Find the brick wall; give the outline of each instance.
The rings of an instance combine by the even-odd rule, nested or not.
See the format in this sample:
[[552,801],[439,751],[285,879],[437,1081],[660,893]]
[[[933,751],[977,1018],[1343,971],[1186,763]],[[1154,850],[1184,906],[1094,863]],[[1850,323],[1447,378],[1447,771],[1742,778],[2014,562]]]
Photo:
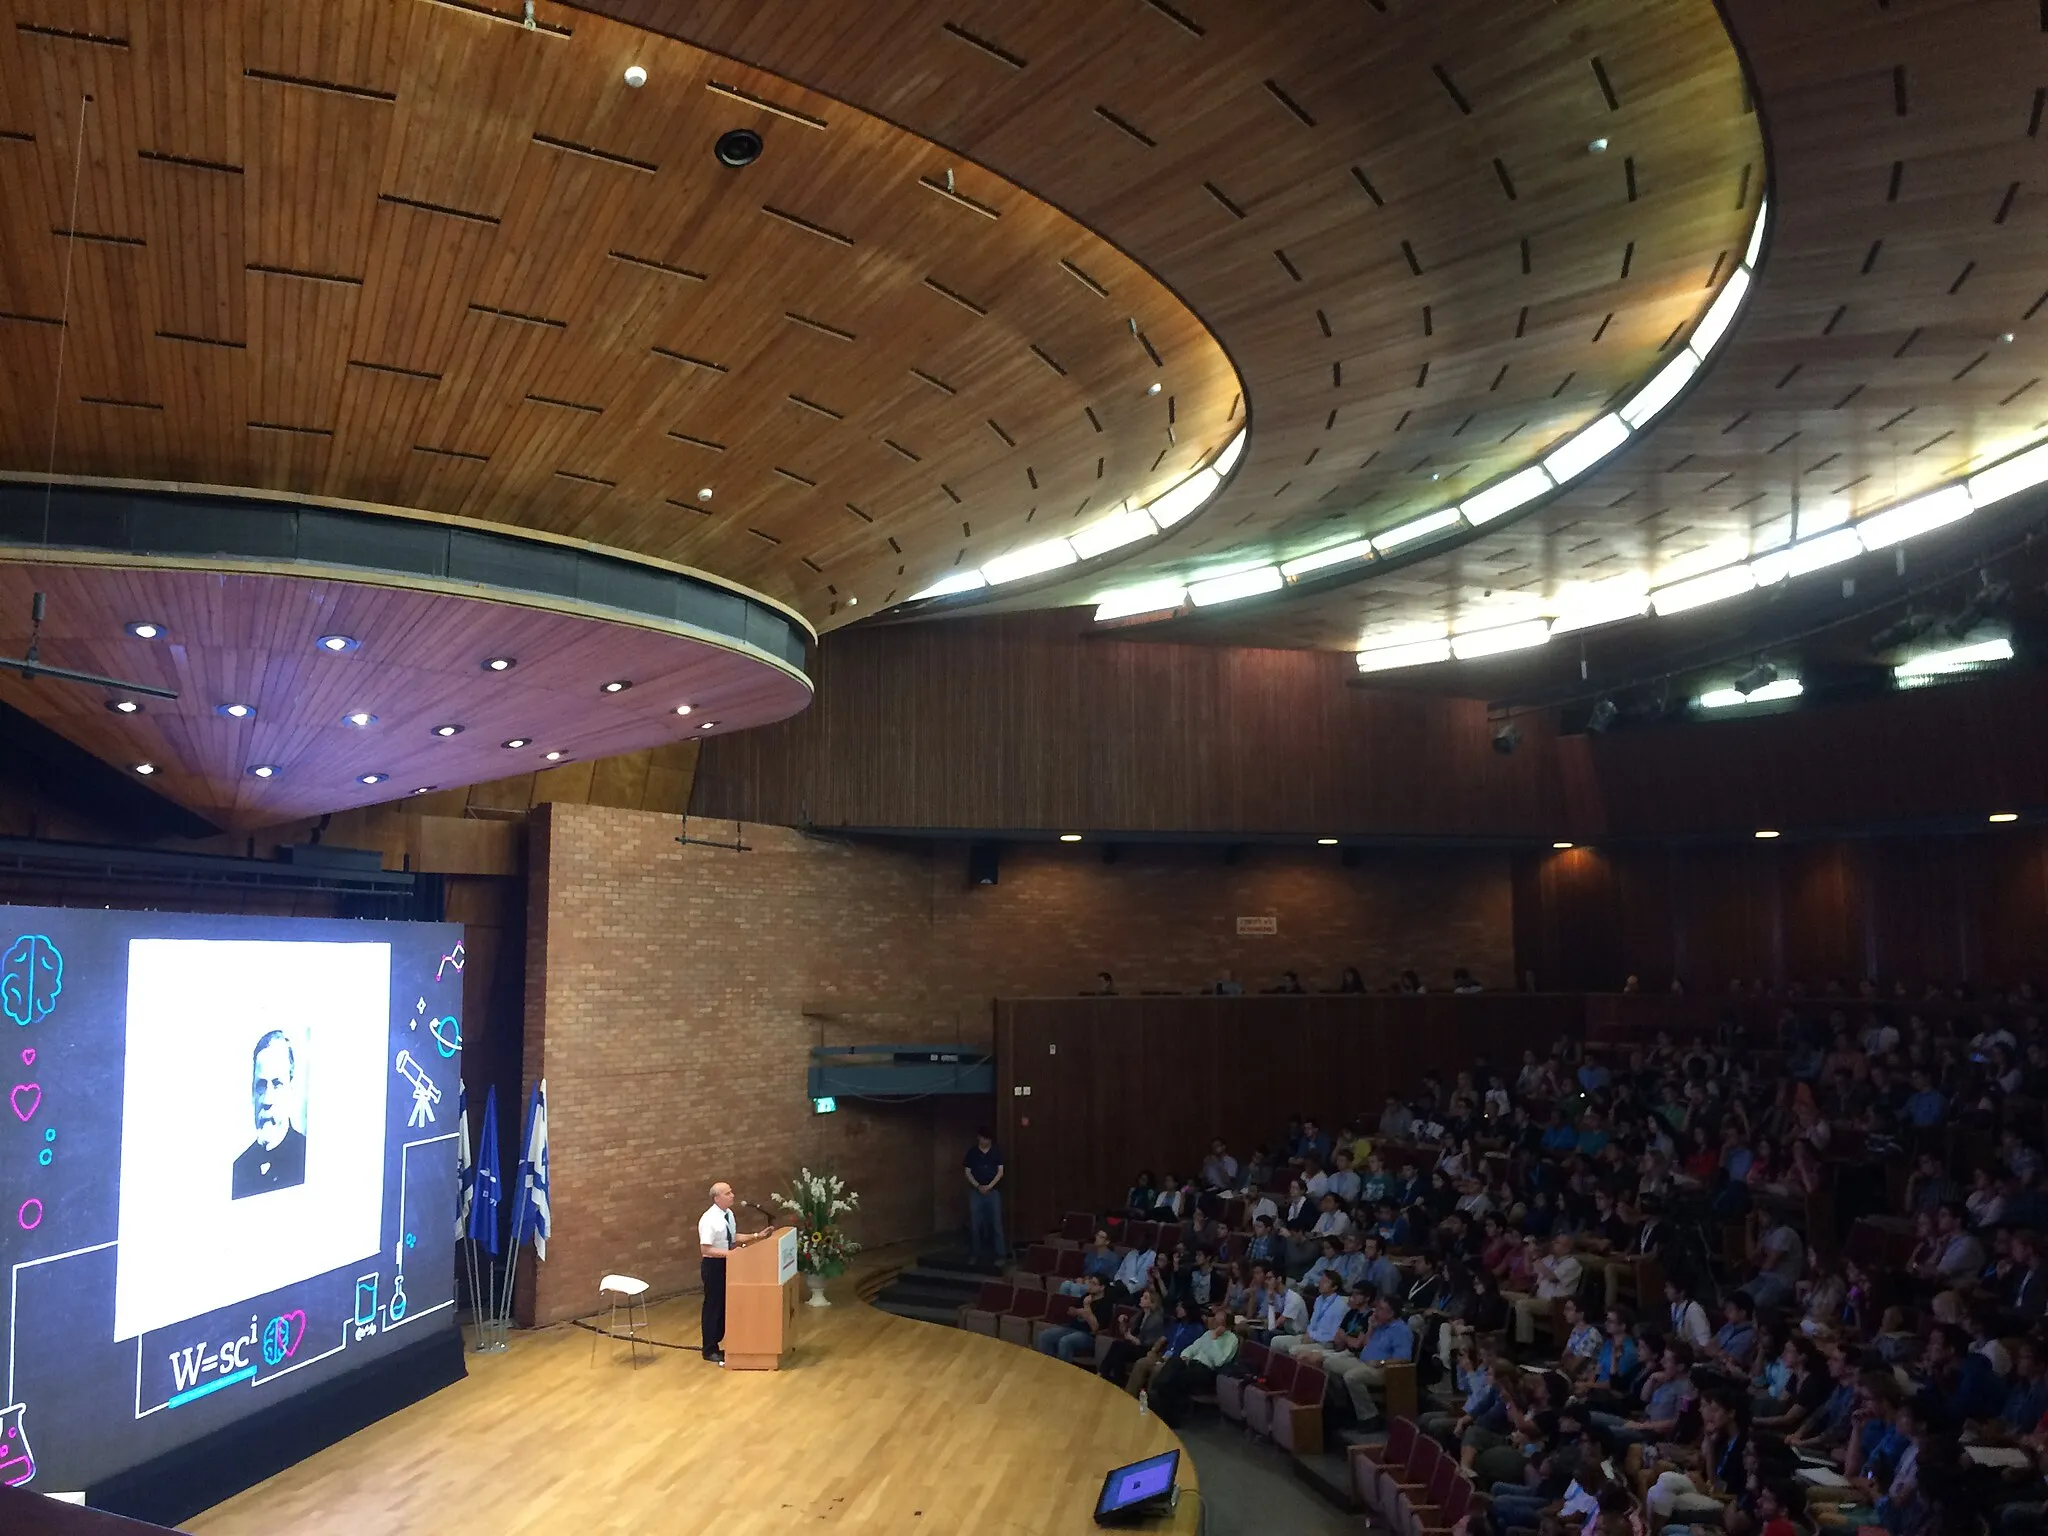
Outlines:
[[[1409,963],[1442,978],[1458,963],[1504,983],[1511,956],[1510,883],[1504,854],[1377,855],[1347,870],[1330,851],[1250,854],[1232,866],[1217,853],[1129,850],[1113,865],[1089,847],[1010,850],[995,888],[969,887],[961,848],[854,844],[749,824],[747,853],[679,845],[680,816],[558,803],[536,813],[530,857],[525,1074],[549,1078],[554,1236],[531,1297],[540,1322],[589,1312],[601,1274],[624,1270],[669,1293],[696,1284],[695,1222],[714,1178],[764,1200],[799,1163],[830,1164],[863,1193],[855,1234],[873,1245],[958,1225],[960,1148],[986,1103],[934,1101],[908,1107],[843,1103],[837,1115],[812,1115],[802,1080],[811,1044],[910,1038],[986,1040],[991,996],[1076,992],[1106,966],[1124,986],[1196,986],[1230,965],[1254,987],[1286,966],[1329,985],[1341,964],[1356,963],[1379,985]],[[1236,916],[1274,915],[1277,938],[1238,938]],[[689,822],[691,835],[730,839],[732,823]]]

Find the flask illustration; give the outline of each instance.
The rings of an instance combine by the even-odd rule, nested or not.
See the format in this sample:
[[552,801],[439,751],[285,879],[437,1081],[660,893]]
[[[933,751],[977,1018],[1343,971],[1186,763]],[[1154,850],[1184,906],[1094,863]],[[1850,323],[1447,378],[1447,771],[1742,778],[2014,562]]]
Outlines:
[[0,1411],[0,1486],[18,1486],[28,1483],[35,1475],[35,1463],[25,1429],[25,1404],[14,1404]]

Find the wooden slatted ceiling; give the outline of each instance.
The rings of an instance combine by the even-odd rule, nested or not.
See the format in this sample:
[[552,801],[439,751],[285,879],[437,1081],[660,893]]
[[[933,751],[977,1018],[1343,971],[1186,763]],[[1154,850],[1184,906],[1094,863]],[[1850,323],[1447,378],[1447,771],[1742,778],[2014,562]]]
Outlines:
[[[0,466],[20,472],[45,468],[60,334],[65,337],[57,464],[61,471],[296,491],[488,518],[673,559],[761,589],[828,623],[855,596],[872,610],[960,560],[970,565],[1175,483],[1236,431],[1242,389],[1222,351],[1186,307],[1140,267],[1051,206],[899,128],[702,50],[544,3],[538,33],[505,22],[519,9],[382,0],[347,7],[0,0]],[[768,152],[744,172],[716,165],[711,142],[733,126],[760,130]],[[58,328],[69,260],[73,324]],[[620,80],[633,61],[650,74],[640,92]],[[1163,360],[1156,365],[1129,332],[1133,318]],[[85,94],[77,212],[70,198]]]
[[1703,308],[1716,266],[1740,248],[1765,180],[1762,141],[1727,37],[1712,4],[1502,5],[1483,0],[1377,6],[1334,0],[1277,10],[1204,0],[1003,6],[969,0],[884,0],[854,8],[820,0],[766,7],[733,1],[589,0],[598,9],[680,34],[886,114],[1041,193],[1136,255],[1186,297],[1229,349],[1244,378],[1255,424],[1250,451],[1229,492],[1174,537],[1101,575],[1031,595],[1029,604],[1069,601],[1199,559],[1285,555],[1391,525],[1474,487],[1590,419],[1615,391],[1652,371],[1668,338]]
[[[720,733],[783,719],[810,702],[806,685],[778,668],[707,644],[625,625],[496,602],[336,581],[182,570],[0,564],[0,654],[23,655],[33,591],[49,594],[41,657],[49,664],[176,690],[177,701],[143,699],[141,712],[123,716],[105,707],[121,691],[0,673],[0,701],[21,709],[112,764],[156,764],[149,786],[226,828],[248,828],[387,800],[429,785],[447,788],[548,772],[545,752],[559,750],[578,762],[704,737],[703,722],[717,721]],[[347,633],[362,642],[352,653],[332,656],[314,643],[328,633]],[[122,626],[140,618],[168,626],[161,641],[133,639]],[[233,702],[256,706],[253,721],[223,719],[215,708]],[[488,656],[512,656],[518,665],[502,675],[481,669]],[[378,717],[366,730],[345,725],[344,716],[361,709]],[[261,762],[280,769],[267,781],[246,772]],[[600,691],[614,678],[635,684],[616,696]],[[358,774],[388,773],[382,785],[362,786]],[[456,737],[436,738],[435,725],[462,725]],[[501,743],[521,736],[533,745],[509,751]]]
[[1776,171],[1775,230],[1751,305],[1700,386],[1633,451],[1527,520],[1454,553],[1320,597],[1169,628],[1221,641],[1344,648],[1417,622],[1468,622],[1502,593],[1552,594],[1562,581],[1646,570],[1662,581],[1788,538],[1794,493],[1810,513],[1840,503],[1860,512],[1929,488],[2048,429],[2048,281],[2039,262],[2048,210],[2039,194],[2041,63],[2048,43],[2037,8],[1959,3],[1880,6],[1848,0],[1792,7],[1736,0],[1728,11],[1756,71],[1758,98],[1770,123]]

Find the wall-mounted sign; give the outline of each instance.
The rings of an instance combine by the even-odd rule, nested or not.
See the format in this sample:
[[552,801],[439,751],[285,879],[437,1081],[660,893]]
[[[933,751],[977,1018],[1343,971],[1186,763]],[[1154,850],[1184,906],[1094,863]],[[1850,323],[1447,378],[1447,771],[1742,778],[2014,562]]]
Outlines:
[[1253,916],[1238,916],[1236,920],[1236,931],[1239,936],[1277,936],[1277,915],[1268,914]]

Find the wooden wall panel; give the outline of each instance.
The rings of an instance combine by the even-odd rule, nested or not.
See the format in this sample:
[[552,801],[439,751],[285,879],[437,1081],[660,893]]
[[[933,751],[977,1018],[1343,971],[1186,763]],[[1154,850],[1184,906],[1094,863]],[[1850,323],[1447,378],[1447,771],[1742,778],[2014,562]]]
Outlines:
[[1915,987],[1928,980],[2006,983],[2040,976],[2048,945],[2048,828],[2007,826],[1978,833],[1777,843],[1642,845],[1521,856],[1514,869],[1517,970],[1546,988],[1615,989],[1633,972],[1647,990],[1662,991],[1676,976],[1695,994],[1723,992],[1729,981],[1900,979]]
[[996,1132],[1009,1157],[1010,1227],[1017,1235],[1049,1230],[1067,1209],[1102,1209],[1121,1196],[1137,1169],[1190,1173],[1214,1135],[1224,1136],[1240,1156],[1257,1143],[1273,1143],[1290,1114],[1310,1114],[1333,1128],[1355,1114],[1378,1110],[1387,1092],[1408,1089],[1425,1069],[1453,1073],[1485,1052],[1496,1064],[1517,1059],[1523,1047],[1542,1049],[1584,1016],[1580,997],[1497,995],[1474,997],[1212,997],[1006,1000],[996,1003]]
[[1548,723],[1531,717],[1516,756],[1495,754],[1485,707],[1476,701],[1348,687],[1356,671],[1349,658],[1322,653],[1132,643],[1085,634],[1086,615],[1063,612],[851,631],[822,645],[814,672],[817,702],[798,720],[705,743],[694,814],[759,821],[844,827],[1341,833],[1427,829],[1547,837],[1563,815],[1563,796]]

